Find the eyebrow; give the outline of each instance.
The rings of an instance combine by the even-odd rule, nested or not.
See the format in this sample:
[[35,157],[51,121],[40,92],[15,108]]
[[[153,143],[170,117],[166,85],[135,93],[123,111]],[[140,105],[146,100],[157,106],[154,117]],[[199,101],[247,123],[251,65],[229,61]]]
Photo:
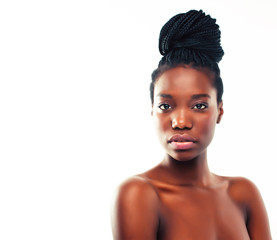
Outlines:
[[191,99],[194,100],[204,97],[209,98],[210,98],[212,97],[208,94],[196,94],[192,96]]
[[[194,94],[196,95],[192,95],[191,98],[192,100],[196,100],[203,97],[210,98],[212,97],[208,94]],[[159,94],[158,93],[157,97],[168,98],[172,99],[173,98],[172,95],[168,94],[161,94],[163,93]]]
[[168,98],[172,99],[172,96],[169,94],[161,94],[163,93],[159,94],[158,93],[157,97]]

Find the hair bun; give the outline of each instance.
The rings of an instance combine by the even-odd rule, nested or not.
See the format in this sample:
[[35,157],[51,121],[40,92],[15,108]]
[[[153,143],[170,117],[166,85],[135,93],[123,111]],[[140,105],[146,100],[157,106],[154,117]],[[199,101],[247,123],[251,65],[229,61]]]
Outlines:
[[[183,55],[184,57],[190,55],[198,54],[204,55],[205,58],[208,58],[217,63],[223,58],[224,52],[221,46],[220,41],[220,32],[219,27],[216,23],[216,20],[207,15],[202,11],[192,10],[186,13],[179,14],[171,18],[162,28],[160,33],[159,44],[159,50],[161,54],[166,58],[168,54],[171,55],[177,56]],[[182,54],[185,52],[190,52],[188,53]],[[183,52],[180,55],[180,51]]]

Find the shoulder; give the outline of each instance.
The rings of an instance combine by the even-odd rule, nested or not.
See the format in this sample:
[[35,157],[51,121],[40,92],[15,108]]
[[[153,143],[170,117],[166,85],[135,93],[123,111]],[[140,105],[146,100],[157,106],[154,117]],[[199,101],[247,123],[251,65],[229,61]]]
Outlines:
[[244,211],[246,218],[246,225],[251,239],[271,239],[269,224],[268,218],[265,206],[261,195],[256,185],[250,180],[246,178],[240,177],[228,177],[229,184],[228,191],[231,197]]
[[120,200],[128,199],[129,200],[133,200],[139,199],[136,197],[142,198],[142,197],[147,200],[151,200],[155,201],[158,200],[158,196],[156,192],[154,187],[145,178],[138,175],[129,178],[122,182],[119,186],[116,191],[116,197]]
[[228,184],[228,193],[232,200],[236,202],[240,207],[243,207],[244,211],[247,211],[256,202],[260,202],[262,201],[260,193],[256,185],[250,180],[246,178],[242,177],[223,177],[227,180]]
[[236,200],[237,200],[241,203],[247,204],[248,206],[253,199],[253,197],[259,197],[260,195],[259,191],[256,185],[250,180],[246,178],[242,177],[227,177],[229,184],[228,190],[230,195]]
[[157,231],[159,220],[159,206],[158,202],[159,202],[158,196],[155,190],[152,186],[147,180],[142,177],[138,176],[134,176],[126,180],[120,185],[116,191],[115,198],[113,202],[112,211],[112,227],[113,231],[114,239],[153,239]]
[[[258,190],[255,184],[250,180],[246,178],[242,177],[227,177],[229,183],[229,187],[230,193],[234,194],[235,195],[246,195],[246,196],[254,191],[258,191]],[[245,190],[250,190],[250,192],[248,191]]]

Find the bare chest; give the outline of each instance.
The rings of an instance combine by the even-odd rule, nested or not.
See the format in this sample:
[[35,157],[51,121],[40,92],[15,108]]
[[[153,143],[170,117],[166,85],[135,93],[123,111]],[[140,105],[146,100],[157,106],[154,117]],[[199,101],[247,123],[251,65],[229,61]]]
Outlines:
[[241,210],[224,189],[210,190],[185,187],[159,188],[158,186],[158,192],[160,199],[160,215],[159,240],[196,240],[200,239],[211,240],[250,240],[246,227],[244,214]]

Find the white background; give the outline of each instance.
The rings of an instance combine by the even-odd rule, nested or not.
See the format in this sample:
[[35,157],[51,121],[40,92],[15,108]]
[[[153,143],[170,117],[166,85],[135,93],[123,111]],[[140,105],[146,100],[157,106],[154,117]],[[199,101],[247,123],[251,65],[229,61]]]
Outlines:
[[0,10],[0,81],[0,239],[112,239],[110,228],[109,210],[112,194],[118,184],[127,177],[146,170],[159,163],[163,156],[163,151],[159,145],[152,126],[149,92],[150,75],[157,65],[160,58],[158,50],[158,35],[163,24],[175,14],[193,9],[202,9],[216,19],[221,29],[225,55],[220,65],[225,88],[224,99],[225,114],[221,124],[217,128],[216,135],[209,151],[209,164],[212,171],[220,175],[243,176],[253,180],[260,190],[268,211],[273,238],[277,238],[276,149],[277,121],[276,104],[277,9],[275,0],[251,1],[204,0],[184,1],[173,0],[131,1],[63,1],[59,0],[37,1],[11,1],[1,1]]

